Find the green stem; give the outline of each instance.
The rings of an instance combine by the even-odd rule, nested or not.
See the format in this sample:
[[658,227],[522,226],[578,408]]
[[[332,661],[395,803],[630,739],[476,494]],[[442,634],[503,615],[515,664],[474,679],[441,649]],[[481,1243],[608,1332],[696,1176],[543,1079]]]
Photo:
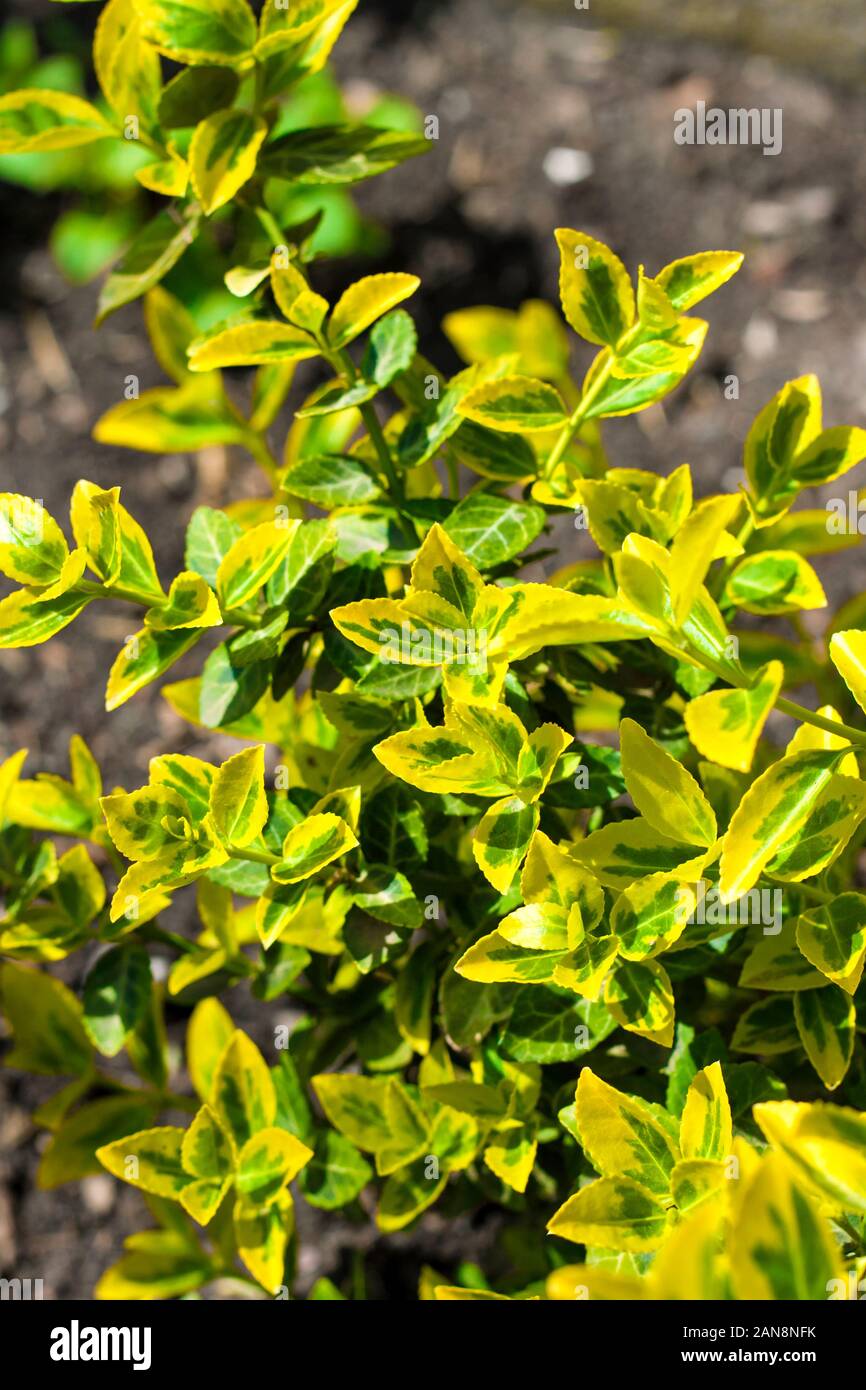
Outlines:
[[392,498],[399,510],[405,499],[403,484],[396,470],[377,414],[371,402],[366,402],[359,407],[361,415],[377,454],[378,459],[384,471]]
[[585,419],[589,408],[597,398],[610,376],[613,364],[613,354],[609,352],[608,359],[600,369],[590,388],[582,396],[579,403],[564,426],[544,466],[544,476],[547,480],[552,476]]
[[[774,703],[777,710],[801,722],[806,723],[860,746],[866,748],[866,731],[859,730],[840,721],[827,718],[795,702],[779,696]],[[744,674],[741,679],[735,679],[734,673],[702,652],[689,648],[689,656],[711,671],[727,684],[739,689],[747,689],[750,685]]]
[[153,1101],[164,1108],[171,1107],[194,1113],[200,1108],[199,1103],[192,1097],[183,1095],[167,1090],[161,1090],[156,1088],[131,1086],[115,1077],[96,1069],[93,1073],[93,1083],[103,1089],[129,1096],[137,1100]]
[[264,864],[269,865],[277,864],[281,862],[279,857],[266,851],[255,850],[248,847],[243,849],[229,848],[228,853],[231,858],[242,860],[247,860]]
[[[756,523],[751,510],[748,510],[747,515],[737,534],[736,538],[739,544],[745,549],[755,529]],[[739,557],[731,557],[736,560]]]
[[169,159],[169,153],[166,148],[147,133],[140,129],[135,139],[128,139],[123,124],[117,130],[118,137],[126,144],[139,144],[163,160]]
[[184,954],[190,954],[194,949],[193,943],[179,935],[157,926],[152,923],[145,923],[139,930],[139,937],[144,940],[170,946]]
[[242,612],[238,610],[229,610],[224,614],[227,624],[251,630],[255,630],[262,626],[262,619],[260,615],[256,614]]
[[771,875],[765,874],[763,876],[771,883],[786,891],[792,888],[817,904],[823,905],[832,902],[836,895],[830,893],[801,882],[793,883],[778,879]]
[[77,586],[80,591],[101,599],[119,599],[140,606],[148,608],[164,606],[167,600],[164,596],[161,601],[150,595],[118,585],[108,585],[98,582],[83,580]]
[[266,233],[272,240],[274,249],[279,246],[284,245],[284,234],[271,211],[259,203],[254,207],[254,212]]
[[778,698],[775,703],[775,707],[781,712],[803,722],[809,723],[818,728],[835,735],[846,738],[851,742],[866,747],[866,732],[859,730],[840,721],[834,721],[818,714],[797,703],[784,698]]
[[[97,599],[116,599],[149,609],[164,607],[167,601],[164,596],[161,602],[155,601],[154,595],[145,595],[139,592],[116,585],[109,586],[104,584],[85,580],[80,582],[77,587],[82,592],[91,595]],[[261,615],[234,610],[228,610],[223,615],[227,626],[239,627],[247,629],[256,629],[262,626]]]
[[[372,402],[368,401],[360,405],[359,410],[387,482],[387,490],[397,512],[405,536],[412,550],[417,546],[418,540],[410,519],[404,512],[405,492],[403,481],[397,470],[380,422]],[[351,385],[359,379],[355,365],[347,351],[343,349],[335,355],[326,354],[334,369],[346,376]]]

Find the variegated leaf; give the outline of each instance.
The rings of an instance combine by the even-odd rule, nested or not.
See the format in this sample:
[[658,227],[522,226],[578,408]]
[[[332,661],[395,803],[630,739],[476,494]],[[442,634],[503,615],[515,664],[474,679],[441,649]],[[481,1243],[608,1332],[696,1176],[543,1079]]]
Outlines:
[[764,1158],[749,1184],[732,1238],[731,1255],[731,1276],[736,1297],[745,1300],[826,1300],[831,1280],[841,1272],[841,1262],[829,1228],[814,1203],[793,1179],[783,1159],[772,1154]]
[[622,961],[608,979],[603,1000],[613,1016],[622,1027],[663,1046],[670,1047],[673,1041],[674,1019],[674,994],[668,974],[656,960],[646,960],[637,962]]
[[852,1061],[855,1043],[856,1009],[852,997],[833,985],[826,988],[797,993],[794,997],[794,1013],[796,1025],[808,1057],[828,1091],[835,1090],[842,1082]]
[[749,772],[764,724],[778,697],[784,677],[784,667],[780,661],[772,661],[758,671],[749,687],[712,691],[690,701],[685,710],[685,722],[691,741],[703,756],[731,770]]
[[798,919],[796,930],[797,945],[805,957],[826,977],[851,994],[858,988],[866,959],[866,897],[857,893],[843,893],[827,904],[812,907]]
[[675,1138],[646,1103],[615,1089],[593,1073],[588,1066],[580,1072],[576,1095],[576,1118],[584,1150],[599,1174],[604,1177],[625,1177],[638,1183],[661,1198],[669,1193],[671,1172],[680,1155]]
[[683,1158],[722,1161],[729,1157],[733,1138],[731,1109],[720,1063],[716,1062],[697,1072],[690,1085],[680,1124],[680,1146]]
[[662,1244],[669,1224],[668,1210],[656,1196],[646,1188],[626,1177],[605,1177],[583,1188],[563,1204],[548,1223],[548,1231],[553,1235],[582,1244],[629,1252],[642,1252],[655,1250]]

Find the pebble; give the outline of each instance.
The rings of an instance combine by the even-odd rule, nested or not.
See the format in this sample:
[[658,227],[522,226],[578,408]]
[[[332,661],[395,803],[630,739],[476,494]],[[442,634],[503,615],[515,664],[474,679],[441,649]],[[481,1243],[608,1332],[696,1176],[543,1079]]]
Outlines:
[[65,392],[56,398],[49,409],[52,420],[70,430],[79,433],[87,430],[89,422],[87,406],[81,395],[70,392]]
[[0,1150],[4,1155],[8,1155],[12,1149],[22,1142],[32,1129],[32,1125],[27,1112],[17,1107],[9,1107],[5,1112],[0,1123]]
[[459,122],[467,118],[472,110],[472,98],[466,87],[454,86],[445,89],[440,95],[438,104],[442,114],[449,122]]
[[746,208],[743,217],[743,227],[748,234],[760,237],[773,237],[786,235],[800,228],[820,225],[830,218],[835,208],[836,196],[832,188],[818,186],[800,190],[785,199],[773,200],[756,200]]
[[594,162],[592,157],[587,151],[565,147],[554,147],[548,151],[543,160],[543,171],[550,182],[559,187],[571,186],[582,182],[591,177],[594,171]]
[[819,288],[792,288],[779,290],[773,298],[772,307],[780,317],[791,322],[802,323],[817,322],[827,317],[830,312],[830,303],[826,292]]
[[151,955],[151,972],[154,979],[159,982],[165,981],[168,977],[171,967],[171,963],[166,957],[159,955]]
[[93,1175],[81,1180],[81,1192],[83,1201],[86,1208],[95,1215],[104,1215],[113,1209],[115,1198],[115,1184],[111,1178],[101,1175]]
[[374,83],[362,79],[358,79],[344,84],[343,93],[344,101],[352,116],[356,119],[361,120],[375,104],[381,94],[378,86]]
[[747,355],[757,360],[766,360],[773,356],[778,346],[778,330],[773,320],[761,314],[755,314],[749,321],[743,334],[743,347]]
[[182,494],[188,491],[191,481],[191,464],[188,456],[175,454],[166,456],[160,459],[156,470],[160,483],[169,491],[176,494]]

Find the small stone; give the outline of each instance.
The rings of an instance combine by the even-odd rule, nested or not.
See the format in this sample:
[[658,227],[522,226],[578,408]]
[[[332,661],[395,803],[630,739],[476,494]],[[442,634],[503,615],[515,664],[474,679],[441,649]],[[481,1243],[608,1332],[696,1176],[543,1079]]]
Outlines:
[[10,1106],[5,1112],[0,1123],[0,1152],[7,1155],[32,1132],[32,1125],[27,1112],[17,1107]]
[[591,177],[594,171],[594,162],[592,157],[587,151],[565,147],[555,147],[550,149],[544,157],[543,170],[550,182],[559,187],[573,186]]
[[161,459],[156,470],[160,481],[168,490],[174,493],[183,493],[188,489],[191,479],[191,469],[189,459],[182,455],[168,455]]
[[81,1183],[82,1198],[87,1209],[95,1215],[105,1215],[113,1208],[115,1200],[115,1184],[109,1176],[93,1175],[83,1179]]
[[84,432],[88,424],[88,410],[85,402],[81,396],[67,390],[57,397],[51,407],[50,413],[52,418],[59,424],[75,432]]
[[28,412],[19,416],[17,423],[17,428],[21,441],[27,445],[37,445],[44,441],[47,431],[46,423],[43,417]]
[[784,203],[767,200],[759,200],[752,203],[746,208],[743,218],[743,227],[747,234],[758,237],[775,237],[783,234],[791,228],[790,210]]
[[830,304],[826,292],[819,288],[811,289],[807,288],[797,289],[780,289],[773,299],[773,308],[781,317],[791,322],[802,323],[817,322],[827,317],[830,312]]
[[155,955],[151,957],[151,972],[154,979],[158,982],[164,982],[168,977],[171,968],[169,960],[165,957],[160,955]]
[[455,86],[447,88],[441,93],[438,104],[442,115],[446,120],[456,123],[467,118],[471,112],[472,102],[470,93],[463,87]]
[[465,133],[459,136],[455,142],[449,168],[449,177],[452,184],[459,189],[472,189],[485,181],[486,169],[484,152],[478,144]]
[[377,102],[381,94],[380,88],[374,83],[363,79],[358,79],[344,84],[343,93],[345,102],[352,116],[361,120]]
[[797,191],[790,200],[792,209],[803,225],[817,225],[828,220],[835,210],[837,198],[836,191],[830,186],[816,186]]
[[783,199],[775,200],[756,200],[746,208],[743,218],[743,228],[749,234],[758,237],[776,237],[789,234],[798,229],[820,225],[831,217],[836,204],[836,193],[831,187],[814,186],[800,190]]
[[760,314],[755,314],[747,325],[743,335],[743,346],[747,355],[757,360],[765,360],[772,356],[777,349],[778,341],[778,330],[772,319]]

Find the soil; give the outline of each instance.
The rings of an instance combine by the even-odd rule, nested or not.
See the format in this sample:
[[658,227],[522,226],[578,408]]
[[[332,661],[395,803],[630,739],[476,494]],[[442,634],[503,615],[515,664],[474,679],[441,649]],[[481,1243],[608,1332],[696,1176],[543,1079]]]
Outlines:
[[[773,59],[675,35],[598,26],[595,6],[581,12],[566,0],[535,7],[494,0],[364,0],[336,52],[336,69],[359,112],[377,90],[399,91],[441,122],[430,155],[360,188],[357,198],[366,212],[390,228],[391,247],[381,265],[330,265],[319,285],[332,294],[358,273],[380,268],[412,270],[424,279],[419,305],[422,350],[447,369],[458,365],[437,326],[445,312],[479,302],[515,306],[530,296],[556,297],[557,260],[553,228],[579,227],[615,246],[631,269],[643,262],[652,273],[673,258],[712,246],[746,250],[746,269],[706,306],[711,332],[699,367],[669,402],[606,431],[615,463],[667,472],[688,460],[701,492],[736,486],[743,439],[756,412],[787,379],[815,370],[823,380],[827,423],[858,423],[866,409],[866,206],[859,194],[866,175],[866,94]],[[48,231],[62,203],[0,185],[0,219],[5,229],[0,270],[0,487],[37,496],[61,518],[78,477],[122,486],[125,503],[152,535],[161,571],[170,577],[181,567],[184,526],[195,505],[256,491],[258,475],[240,458],[161,458],[96,445],[89,437],[93,422],[122,395],[124,377],[135,372],[144,387],[160,383],[135,305],[92,332],[96,287],[68,288],[45,250]],[[65,772],[69,735],[83,733],[103,765],[108,784],[139,785],[150,757],[168,746],[205,757],[223,757],[237,746],[187,727],[150,690],[107,717],[101,700],[106,672],[131,625],[123,608],[92,607],[76,622],[74,644],[63,635],[42,647],[0,656],[0,756],[27,745],[31,771]],[[47,1087],[10,1074],[0,1080],[0,1273],[44,1278],[46,1297],[84,1299],[142,1216],[137,1195],[102,1176],[46,1194],[34,1188],[35,1163],[45,1138],[27,1116]],[[415,1232],[386,1242],[330,1221],[316,1221],[302,1263],[303,1282],[345,1270],[351,1247],[376,1243],[371,1292],[393,1298],[412,1298],[421,1262],[452,1271],[460,1258],[486,1253],[496,1232],[483,1213],[446,1223],[434,1213]],[[713,106],[783,108],[784,147],[776,158],[742,147],[679,147],[673,140],[674,112],[702,100]],[[834,603],[863,588],[862,561],[849,555],[821,566]],[[54,8],[42,0],[16,0],[11,11],[38,18]],[[244,1024],[258,1013],[236,990],[230,1005]],[[69,6],[71,23],[93,24],[94,6]],[[726,400],[722,385],[731,374],[739,379],[739,399]],[[791,22],[814,8],[785,3]],[[589,352],[576,343],[575,366],[586,367]],[[572,530],[560,533],[564,544],[578,544]]]

